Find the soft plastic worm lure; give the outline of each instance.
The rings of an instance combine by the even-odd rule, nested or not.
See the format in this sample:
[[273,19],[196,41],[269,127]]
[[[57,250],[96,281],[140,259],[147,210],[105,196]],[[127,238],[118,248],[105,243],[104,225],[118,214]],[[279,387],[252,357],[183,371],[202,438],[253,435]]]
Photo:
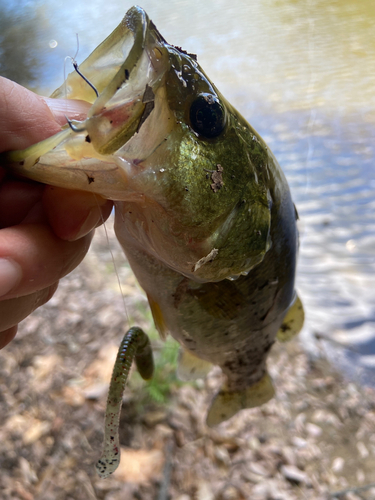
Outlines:
[[123,393],[129,372],[134,358],[139,372],[143,379],[148,380],[153,376],[154,366],[152,351],[149,338],[139,327],[133,327],[128,330],[121,342],[114,367],[110,384],[106,408],[103,452],[96,465],[97,474],[102,478],[106,478],[116,470],[120,462],[120,450],[119,435],[118,431]]

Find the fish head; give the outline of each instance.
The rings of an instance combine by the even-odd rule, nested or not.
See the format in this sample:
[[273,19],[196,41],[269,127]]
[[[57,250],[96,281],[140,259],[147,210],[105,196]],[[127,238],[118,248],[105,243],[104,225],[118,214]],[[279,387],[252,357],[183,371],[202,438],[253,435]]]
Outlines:
[[147,252],[184,276],[202,282],[235,278],[246,273],[261,261],[271,245],[270,230],[272,201],[269,171],[269,163],[273,161],[266,145],[246,121],[225,99],[201,69],[195,56],[167,43],[142,9],[134,6],[113,33],[67,79],[51,97],[86,100],[92,104],[84,122],[69,122],[59,134],[22,152],[16,152],[11,159],[19,173],[43,182],[64,187],[89,191],[117,201],[117,207],[121,214],[121,228],[117,231],[120,239],[130,238]]

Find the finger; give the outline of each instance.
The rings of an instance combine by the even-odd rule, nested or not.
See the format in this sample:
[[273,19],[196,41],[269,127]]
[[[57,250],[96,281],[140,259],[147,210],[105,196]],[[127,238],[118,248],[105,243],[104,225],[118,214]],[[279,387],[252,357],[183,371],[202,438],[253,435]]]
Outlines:
[[93,234],[93,232],[76,241],[70,242],[58,238],[49,227],[43,224],[29,224],[6,228],[1,231],[0,248],[0,290],[3,298],[11,298],[26,295],[45,288],[51,285],[74,269],[82,260],[88,250]]
[[19,85],[5,78],[1,77],[0,84],[0,151],[5,151],[25,148],[32,144],[42,140],[60,131],[61,127],[55,120],[53,115],[45,101],[39,96]]
[[85,101],[80,100],[66,99],[59,99],[47,98],[43,97],[44,102],[45,101],[53,115],[55,120],[62,126],[67,123],[66,116],[73,120],[82,121],[86,119],[88,111],[92,105]]
[[73,191],[61,188],[50,186],[46,186],[43,196],[43,205],[47,215],[50,224],[56,235],[65,240],[74,241],[88,234],[91,230],[104,222],[110,214],[113,206],[113,202],[105,199],[98,195],[91,193],[80,191]]
[[[65,240],[74,240],[80,238],[105,221],[110,214],[113,206],[112,202],[92,193],[69,190],[47,186],[32,181],[10,179],[0,184],[0,229],[22,223],[36,223],[48,220],[56,235]],[[38,205],[43,196],[44,202],[44,207]],[[43,207],[46,213],[43,213]]]
[[3,335],[8,331],[7,336],[11,335],[11,329],[15,327],[19,323],[28,316],[36,309],[47,302],[52,297],[56,290],[58,285],[58,281],[50,286],[44,289],[22,297],[19,297],[6,300],[0,301],[0,327],[3,331],[0,335],[0,346]]
[[16,335],[18,329],[18,325],[16,325],[2,332],[0,332],[0,349],[1,349],[7,345],[12,340],[13,340]]
[[66,123],[65,115],[73,119],[81,120],[85,118],[88,110],[91,105],[83,101],[69,100],[57,100],[44,98],[9,80],[0,76],[0,152],[13,150],[22,149],[47,138],[61,130],[61,126]]
[[0,228],[8,227],[21,223],[36,204],[41,200],[44,188],[44,185],[34,182],[25,180],[19,181],[12,179],[4,181],[0,186]]

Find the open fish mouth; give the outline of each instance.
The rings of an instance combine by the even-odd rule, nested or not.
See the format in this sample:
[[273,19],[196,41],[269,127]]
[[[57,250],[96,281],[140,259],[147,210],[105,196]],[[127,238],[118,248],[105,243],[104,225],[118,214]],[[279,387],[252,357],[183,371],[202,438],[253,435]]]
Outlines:
[[[90,142],[99,154],[109,155],[115,152],[139,131],[141,126],[150,114],[154,106],[155,93],[167,68],[167,55],[163,45],[163,39],[144,11],[138,7],[133,7],[128,12],[120,25],[93,53],[80,67],[78,72],[71,73],[63,86],[52,94],[52,97],[62,97],[88,100],[94,96],[93,104],[85,121],[77,124],[71,124],[74,131],[87,132],[86,142]],[[88,85],[94,87],[99,95],[95,96],[95,90],[88,88]]]
[[[161,97],[163,77],[170,65],[166,43],[143,9],[139,7],[132,7],[119,25],[75,71],[69,74],[66,80],[51,96],[52,98],[79,99],[92,103],[86,121],[68,121],[60,133],[25,150],[7,153],[7,162],[15,173],[46,183],[62,187],[92,191],[112,199],[126,199],[129,191],[130,167],[129,161],[139,162],[140,150],[144,157],[152,151],[160,138],[155,137],[152,143],[139,136],[142,128],[158,102],[166,101]],[[129,154],[121,154],[123,146]],[[131,139],[137,139],[129,146]],[[88,187],[93,181],[96,185]]]

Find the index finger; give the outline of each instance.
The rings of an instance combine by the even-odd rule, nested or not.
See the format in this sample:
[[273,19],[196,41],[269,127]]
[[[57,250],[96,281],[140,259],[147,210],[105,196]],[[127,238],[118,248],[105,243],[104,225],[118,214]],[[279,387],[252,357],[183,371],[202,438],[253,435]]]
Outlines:
[[90,104],[83,101],[52,99],[42,97],[11,81],[3,77],[0,77],[0,152],[27,148],[29,146],[45,139],[53,135],[61,130],[61,126],[66,123],[65,115],[73,119],[84,119],[90,106]]

